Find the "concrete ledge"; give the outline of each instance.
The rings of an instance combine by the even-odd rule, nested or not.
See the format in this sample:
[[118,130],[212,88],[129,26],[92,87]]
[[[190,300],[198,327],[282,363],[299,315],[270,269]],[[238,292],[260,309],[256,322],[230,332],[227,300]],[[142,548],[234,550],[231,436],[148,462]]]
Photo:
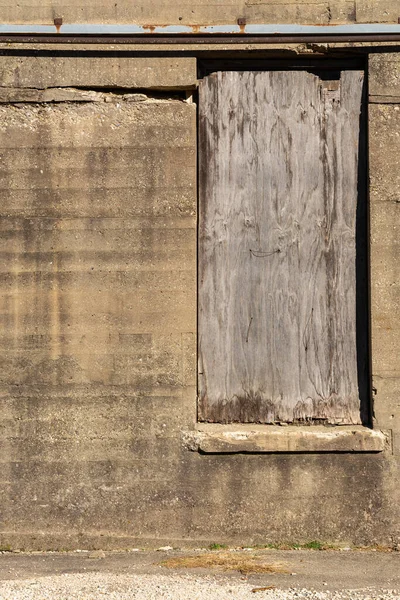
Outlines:
[[166,57],[123,57],[119,56],[109,57],[77,56],[65,57],[56,56],[0,56],[0,87],[11,88],[32,88],[41,89],[63,87],[128,88],[133,89],[137,88],[167,90],[195,89],[197,85],[197,74],[196,59],[189,57],[170,58]]
[[199,424],[194,432],[187,432],[184,436],[186,447],[191,450],[206,453],[267,453],[290,452],[381,452],[391,447],[390,433],[370,429],[360,426],[339,426],[335,427],[313,426],[276,426],[245,424],[220,425],[216,424]]

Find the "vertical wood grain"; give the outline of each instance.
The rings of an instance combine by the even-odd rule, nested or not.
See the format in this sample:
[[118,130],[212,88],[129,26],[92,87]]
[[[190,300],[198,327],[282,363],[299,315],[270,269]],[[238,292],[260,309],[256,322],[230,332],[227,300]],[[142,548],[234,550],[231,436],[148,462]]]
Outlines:
[[356,249],[355,245],[359,124],[363,76],[361,71],[343,71],[340,80],[328,81],[306,71],[236,72],[217,72],[202,80],[200,91],[200,199],[199,234],[199,420],[226,422],[284,422],[322,420],[332,423],[360,423],[360,405],[357,376],[356,323]]

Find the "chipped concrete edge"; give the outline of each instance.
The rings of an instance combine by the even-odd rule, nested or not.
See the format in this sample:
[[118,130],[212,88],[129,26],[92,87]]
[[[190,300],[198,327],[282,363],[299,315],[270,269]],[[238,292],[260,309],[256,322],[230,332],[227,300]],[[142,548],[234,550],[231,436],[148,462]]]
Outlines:
[[147,95],[142,93],[133,93],[119,94],[99,92],[91,90],[85,90],[71,87],[39,89],[31,88],[12,88],[0,86],[0,103],[37,103],[80,102],[114,102],[118,101],[131,102],[143,102],[149,99]]
[[[0,84],[0,104],[42,103],[91,102],[104,102],[108,103],[117,102],[127,102],[132,103],[153,102],[162,103],[176,100],[191,103],[188,99],[184,100],[176,97],[173,91],[168,92],[160,90],[158,95],[152,95],[152,89],[146,89],[146,93],[131,93],[127,91],[118,94],[111,92],[99,92],[92,90],[85,90],[73,87],[40,89],[28,88],[14,88],[2,87]],[[191,97],[190,91],[186,91],[187,97]]]
[[391,451],[391,431],[374,430],[360,426],[339,426],[335,427],[313,426],[287,426],[253,425],[249,424],[237,425],[198,424],[195,430],[182,432],[184,446],[189,450],[204,453],[265,453],[294,452],[368,452],[373,453],[387,451]]

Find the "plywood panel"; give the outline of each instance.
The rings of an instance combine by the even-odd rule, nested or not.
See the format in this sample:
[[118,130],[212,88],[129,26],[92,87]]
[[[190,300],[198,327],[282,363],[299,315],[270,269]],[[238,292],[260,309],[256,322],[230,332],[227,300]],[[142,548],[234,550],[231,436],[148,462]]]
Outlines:
[[307,72],[232,72],[213,73],[202,81],[200,91],[200,142],[201,168],[199,270],[199,420],[230,422],[281,422],[325,420],[334,423],[360,423],[360,404],[357,375],[356,314],[356,224],[359,127],[363,74],[359,71],[341,72],[341,78],[321,80],[318,75]]

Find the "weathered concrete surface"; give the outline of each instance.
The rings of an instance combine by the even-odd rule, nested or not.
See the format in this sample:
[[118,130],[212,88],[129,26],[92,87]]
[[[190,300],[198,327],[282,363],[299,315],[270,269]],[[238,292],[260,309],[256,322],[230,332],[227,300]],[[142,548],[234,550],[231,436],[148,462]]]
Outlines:
[[398,393],[400,382],[399,347],[400,342],[399,299],[400,263],[399,259],[400,247],[399,243],[400,177],[400,144],[399,139],[400,117],[400,105],[396,104],[370,105],[370,174],[371,186],[370,190],[371,204],[371,291],[372,313],[372,362],[374,386],[377,390],[374,401],[378,426],[391,427],[395,433],[394,452],[400,454],[398,435],[400,431],[400,402]]
[[131,2],[127,0],[112,3],[104,1],[88,0],[84,3],[80,0],[71,0],[67,5],[60,0],[28,0],[14,4],[11,0],[1,0],[0,4],[3,23],[53,23],[55,17],[62,17],[65,23],[138,23],[146,25],[165,24],[217,24],[234,23],[240,17],[246,17],[249,22],[294,23],[304,23],[327,24],[353,22],[396,22],[398,17],[398,5],[396,0],[301,0],[294,2],[288,0],[276,0],[272,3],[267,0],[227,0],[223,3],[213,0],[199,0],[195,3],[188,0],[166,3],[161,0],[153,0],[149,2]]
[[[374,104],[369,107],[369,149],[370,175],[371,285],[372,367],[375,423],[377,427],[390,428],[393,433],[393,458],[388,459],[387,469],[388,477],[384,489],[395,509],[393,517],[396,528],[400,520],[395,507],[400,504],[399,482],[400,476],[400,351],[400,314],[399,310],[400,252],[399,238],[400,182],[400,135],[400,103],[391,104]],[[398,96],[400,76],[400,63],[393,54],[371,56],[369,78],[371,90],[384,98],[386,94]]]
[[197,86],[196,58],[140,57],[124,57],[118,56],[108,57],[78,56],[62,57],[56,56],[0,56],[0,86],[8,88],[33,88],[42,89],[52,87],[74,87],[115,88],[180,89],[192,89]]
[[[63,522],[85,530],[94,517],[96,531],[113,504],[125,504],[128,512],[117,510],[112,519],[119,530],[118,521],[128,523],[139,506],[131,492],[141,489],[141,513],[154,494],[170,496],[168,483],[176,466],[168,460],[180,443],[179,429],[192,423],[195,416],[195,217],[196,205],[195,106],[178,101],[125,102],[121,99],[110,103],[4,106],[0,107],[1,185],[1,347],[0,351],[2,526],[7,532],[15,531],[24,520],[29,530],[64,530]],[[105,507],[102,516],[95,507]]]
[[361,452],[381,452],[385,450],[391,451],[391,442],[390,435],[363,427],[336,427],[329,428],[321,426],[306,427],[276,426],[241,424],[222,425],[216,424],[199,424],[194,432],[186,436],[185,441],[189,449],[206,453],[253,452]]
[[[389,427],[393,430],[394,452],[397,458],[400,454],[400,366],[399,362],[400,334],[400,266],[400,247],[399,242],[400,202],[400,62],[397,55],[391,54],[377,55],[370,57],[370,90],[383,98],[388,95],[395,96],[393,104],[377,104],[370,106],[370,136],[371,264],[372,340],[372,364],[375,393],[374,401],[376,422],[380,426]],[[393,476],[395,482],[399,476],[396,471]]]
[[0,353],[0,502],[1,506],[0,545],[21,548],[117,548],[178,540],[182,543],[300,541],[314,539],[393,544],[400,542],[400,458],[398,316],[399,250],[396,233],[400,183],[398,166],[400,114],[395,105],[370,106],[371,232],[373,353],[375,428],[393,432],[393,451],[371,454],[203,454],[187,451],[183,435],[195,429],[196,413],[196,301],[196,107],[177,100],[130,102],[112,97],[112,102],[0,105],[0,186],[1,190],[0,293],[2,323]]
[[398,15],[399,9],[397,0],[356,0],[356,21],[360,23],[391,23],[396,23],[398,19]]
[[381,101],[400,102],[400,54],[395,52],[394,53],[376,54],[372,54],[369,58],[369,71],[370,75],[369,82],[369,94],[373,97],[375,102]]

